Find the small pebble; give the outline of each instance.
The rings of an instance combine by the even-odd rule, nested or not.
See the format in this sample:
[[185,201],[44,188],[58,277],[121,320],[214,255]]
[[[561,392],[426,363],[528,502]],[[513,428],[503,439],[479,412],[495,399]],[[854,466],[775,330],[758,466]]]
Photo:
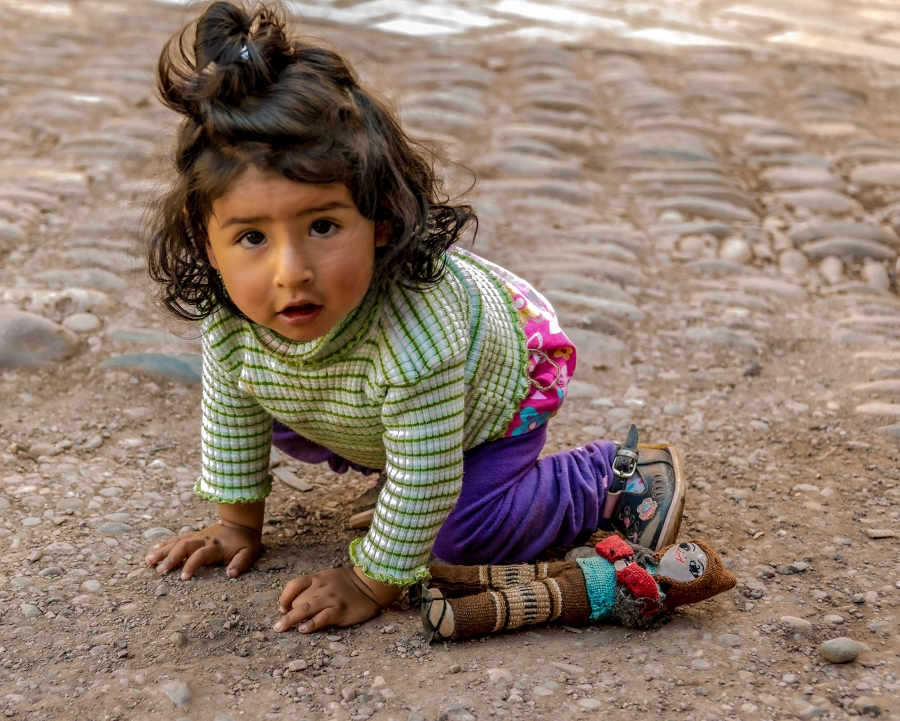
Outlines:
[[512,674],[507,669],[501,668],[492,668],[487,670],[487,673],[490,683],[495,684],[512,684],[514,680]]
[[597,711],[601,709],[603,705],[599,700],[588,698],[584,698],[577,701],[577,706],[584,710],[589,711]]
[[20,609],[22,613],[25,618],[39,618],[42,614],[39,608],[32,604],[24,603],[20,605]]
[[860,715],[868,715],[877,716],[882,713],[882,709],[879,703],[873,698],[865,696],[861,696],[854,701],[851,707],[851,709],[855,711]]
[[161,690],[172,702],[181,707],[185,707],[191,702],[193,697],[189,687],[184,681],[171,681],[161,685]]
[[878,539],[893,538],[897,536],[896,532],[890,529],[880,529],[870,528],[866,530],[866,535],[871,539]]
[[188,645],[189,641],[188,637],[182,632],[176,632],[171,635],[170,639],[173,644],[178,647],[184,647]]
[[789,616],[782,616],[780,619],[782,626],[788,630],[801,636],[809,636],[812,632],[812,626],[809,621],[797,617]]
[[824,659],[831,663],[847,663],[855,660],[862,650],[861,644],[847,637],[841,637],[824,641],[819,647],[820,653]]

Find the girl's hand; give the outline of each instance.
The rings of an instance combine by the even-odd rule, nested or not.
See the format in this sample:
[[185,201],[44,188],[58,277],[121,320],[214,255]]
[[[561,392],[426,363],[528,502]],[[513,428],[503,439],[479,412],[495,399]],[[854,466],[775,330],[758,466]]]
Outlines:
[[262,551],[261,534],[265,512],[265,501],[249,503],[219,504],[220,523],[209,526],[201,531],[169,538],[153,547],[144,560],[150,565],[156,565],[159,574],[170,571],[184,560],[185,564],[181,574],[181,580],[189,580],[199,566],[226,563],[228,577],[236,577],[248,570]]
[[168,538],[155,546],[145,558],[146,563],[156,566],[158,574],[166,573],[185,561],[181,576],[181,580],[189,580],[199,566],[221,563],[228,563],[227,572],[229,577],[239,576],[247,570],[261,553],[261,532],[255,529],[218,523],[197,532]]
[[331,625],[344,627],[363,622],[379,614],[381,609],[393,602],[400,594],[403,588],[381,583],[368,578],[358,568],[348,569],[331,569],[296,578],[289,582],[282,593],[280,600],[280,612],[285,615],[273,626],[275,631],[285,631],[299,623],[299,632],[309,633]]

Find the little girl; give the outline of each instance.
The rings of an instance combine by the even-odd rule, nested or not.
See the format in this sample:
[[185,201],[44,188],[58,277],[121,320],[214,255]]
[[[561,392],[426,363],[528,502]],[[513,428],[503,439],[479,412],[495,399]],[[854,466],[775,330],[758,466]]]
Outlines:
[[364,89],[340,55],[288,36],[280,16],[267,7],[250,12],[230,2],[216,2],[202,12],[191,40],[186,32],[169,41],[160,58],[158,83],[163,102],[183,116],[175,152],[176,179],[158,206],[149,248],[149,266],[165,308],[182,318],[201,321],[204,353],[202,416],[202,471],[196,493],[218,504],[220,523],[158,543],[145,559],[163,574],[184,562],[181,578],[188,579],[201,564],[225,563],[232,578],[246,571],[260,554],[265,499],[271,488],[269,457],[274,432],[276,446],[302,460],[331,463],[332,468],[384,471],[369,531],[350,545],[353,569],[331,569],[292,580],[282,593],[279,632],[298,624],[301,632],[362,622],[395,600],[403,588],[426,578],[430,553],[448,563],[489,564],[530,561],[547,549],[585,540],[600,527],[618,530],[633,542],[658,551],[675,540],[685,496],[679,453],[672,448],[638,448],[634,431],[622,448],[606,440],[537,460],[546,440],[546,421],[562,404],[577,356],[546,300],[522,279],[453,245],[475,217],[471,207],[439,201],[439,183],[425,155],[412,143],[386,105]]

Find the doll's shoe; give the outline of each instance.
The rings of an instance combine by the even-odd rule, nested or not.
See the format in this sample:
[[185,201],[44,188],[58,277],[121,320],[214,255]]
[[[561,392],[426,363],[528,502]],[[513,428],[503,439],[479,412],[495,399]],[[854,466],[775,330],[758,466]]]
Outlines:
[[349,520],[349,526],[353,529],[357,529],[366,528],[370,526],[374,517],[375,508],[380,493],[386,482],[386,474],[381,473],[374,484],[354,500],[351,506],[351,516]]
[[447,640],[452,637],[455,629],[454,613],[450,604],[444,597],[440,589],[426,587],[421,585],[416,588],[415,596],[411,596],[411,604],[421,607],[421,617],[426,645],[435,639],[440,640]]
[[602,514],[601,528],[618,532],[631,543],[657,551],[675,542],[680,526],[685,500],[686,489],[683,460],[679,450],[671,445],[639,445],[636,427],[632,425],[625,443],[617,452],[613,465],[614,477],[607,494]]

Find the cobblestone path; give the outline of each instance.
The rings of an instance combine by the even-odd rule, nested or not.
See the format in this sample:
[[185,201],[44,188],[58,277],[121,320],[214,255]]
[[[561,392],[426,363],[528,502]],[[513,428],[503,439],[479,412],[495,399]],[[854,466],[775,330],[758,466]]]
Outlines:
[[[900,486],[900,311],[895,264],[900,244],[899,11],[889,2],[824,3],[795,1],[741,6],[651,3],[632,7],[508,0],[492,4],[305,2],[305,29],[355,57],[363,76],[396,102],[409,129],[456,162],[442,163],[449,188],[470,186],[482,223],[473,249],[533,281],[553,302],[581,351],[570,400],[551,425],[549,451],[603,436],[620,439],[633,421],[647,440],[667,440],[684,448],[690,483],[683,534],[711,539],[740,579],[735,592],[688,609],[658,631],[540,628],[472,642],[424,647],[415,613],[394,608],[361,627],[311,637],[271,632],[278,594],[289,577],[348,560],[348,504],[366,482],[273,459],[299,489],[279,483],[269,502],[264,557],[239,581],[207,568],[189,582],[157,577],[141,560],[154,539],[207,524],[216,511],[191,493],[198,466],[199,356],[193,329],[170,324],[154,311],[137,246],[142,208],[165,180],[165,154],[174,122],[152,96],[152,68],[163,41],[190,15],[184,7],[147,2],[0,0],[0,712],[21,719],[364,719],[410,721],[569,717],[715,719],[835,718],[870,714],[899,720]],[[819,653],[820,642],[845,635],[864,645],[854,663],[831,665]]]

